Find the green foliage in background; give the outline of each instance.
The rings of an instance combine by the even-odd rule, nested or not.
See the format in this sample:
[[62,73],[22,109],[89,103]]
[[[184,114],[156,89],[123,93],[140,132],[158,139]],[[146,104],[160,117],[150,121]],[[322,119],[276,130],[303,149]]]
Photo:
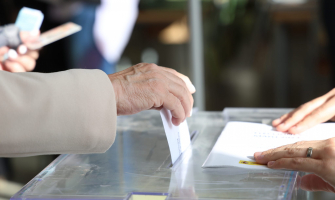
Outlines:
[[224,25],[228,25],[234,22],[236,16],[240,16],[244,14],[245,12],[245,8],[248,1],[249,0],[214,0],[214,3],[216,3],[216,5],[221,6],[220,15],[220,22]]

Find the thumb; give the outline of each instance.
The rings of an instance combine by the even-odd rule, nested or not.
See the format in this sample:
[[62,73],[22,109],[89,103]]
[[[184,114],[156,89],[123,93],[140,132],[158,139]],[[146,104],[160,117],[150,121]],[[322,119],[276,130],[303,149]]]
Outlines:
[[300,188],[307,191],[322,191],[331,192],[335,193],[335,190],[333,186],[332,186],[328,183],[318,176],[314,174],[309,174],[302,177],[301,178],[301,183]]
[[33,42],[39,38],[40,32],[41,31],[30,31],[32,32],[26,31],[21,31],[20,34],[20,36],[22,43],[26,44],[32,42]]
[[1,47],[0,48],[0,56],[1,56],[8,52],[9,48],[5,46]]

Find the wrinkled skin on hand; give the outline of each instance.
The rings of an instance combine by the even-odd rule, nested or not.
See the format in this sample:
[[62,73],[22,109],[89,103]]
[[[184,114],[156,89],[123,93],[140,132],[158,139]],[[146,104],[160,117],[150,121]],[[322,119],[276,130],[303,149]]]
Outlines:
[[[304,190],[311,191],[324,191],[331,192],[335,193],[335,138],[331,138],[331,139],[319,141],[303,141],[288,145],[283,146],[263,152],[256,152],[254,155],[257,163],[263,164],[267,164],[268,167],[272,169],[287,169],[291,170],[307,172],[311,173],[300,178],[301,183],[300,188]],[[307,149],[311,146],[313,149],[311,158],[307,158]]]
[[137,113],[143,110],[167,108],[172,114],[172,121],[174,125],[178,125],[191,115],[190,114],[194,101],[192,95],[195,91],[195,89],[188,77],[181,74],[172,69],[157,66],[156,64],[141,63],[117,73],[108,75],[113,85],[116,97],[117,113],[119,115],[128,115]]
[[329,120],[334,120],[335,112],[335,89],[331,90],[331,91],[324,95],[304,104],[299,107],[291,112],[282,116],[282,117],[273,121],[273,126],[279,131],[283,132],[287,132],[291,134],[298,134],[320,123],[325,122]]

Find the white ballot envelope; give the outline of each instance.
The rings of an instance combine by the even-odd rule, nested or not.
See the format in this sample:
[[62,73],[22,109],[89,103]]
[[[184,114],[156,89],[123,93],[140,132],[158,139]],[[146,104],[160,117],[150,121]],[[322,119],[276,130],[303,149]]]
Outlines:
[[179,157],[187,148],[190,144],[190,135],[188,126],[186,120],[183,122],[178,126],[173,125],[172,120],[172,116],[171,111],[167,110],[168,109],[163,108],[160,112],[167,139],[169,146],[172,161],[173,165]]

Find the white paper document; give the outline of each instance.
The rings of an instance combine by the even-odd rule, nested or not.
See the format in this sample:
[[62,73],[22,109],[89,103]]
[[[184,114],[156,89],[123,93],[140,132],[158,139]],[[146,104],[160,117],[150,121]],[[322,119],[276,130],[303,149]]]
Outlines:
[[190,136],[188,127],[186,119],[184,122],[183,122],[178,126],[173,125],[172,122],[172,115],[170,111],[164,108],[160,111],[160,112],[167,139],[169,146],[172,161],[173,165],[175,162],[179,157],[187,148],[190,144]]
[[256,123],[242,122],[229,122],[222,132],[208,157],[202,167],[236,167],[254,169],[270,169],[263,165],[256,164],[253,156],[255,152],[261,152],[284,145],[294,143],[299,141],[322,140],[335,137],[335,123],[328,123],[320,124],[298,135],[292,135],[285,133],[275,131],[273,127],[268,125]]

